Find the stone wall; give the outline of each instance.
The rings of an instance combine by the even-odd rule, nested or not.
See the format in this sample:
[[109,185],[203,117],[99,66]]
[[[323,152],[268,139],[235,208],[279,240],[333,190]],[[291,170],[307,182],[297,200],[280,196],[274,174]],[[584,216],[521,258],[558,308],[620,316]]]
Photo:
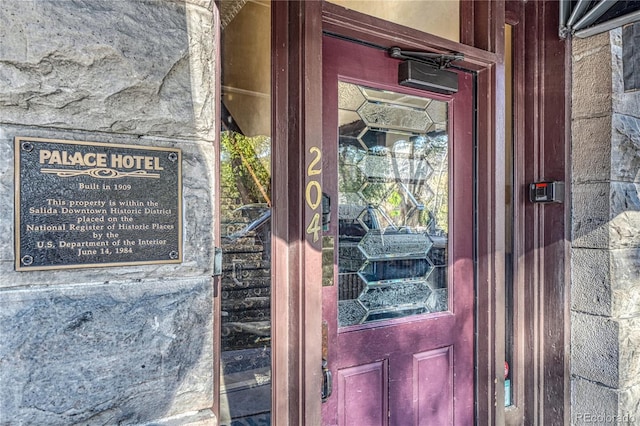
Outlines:
[[638,424],[640,420],[640,117],[640,91],[624,92],[623,86],[621,29],[584,39],[573,38],[572,115],[572,212],[571,374],[572,424],[582,424],[589,421],[601,424]]
[[[0,425],[213,424],[213,323],[212,284],[214,156],[215,122],[215,55],[217,19],[212,0],[148,0],[126,1],[94,0],[25,0],[0,2],[0,153],[0,285]],[[181,148],[183,157],[183,263],[177,264],[18,272],[14,271],[14,157],[13,138],[17,136]]]

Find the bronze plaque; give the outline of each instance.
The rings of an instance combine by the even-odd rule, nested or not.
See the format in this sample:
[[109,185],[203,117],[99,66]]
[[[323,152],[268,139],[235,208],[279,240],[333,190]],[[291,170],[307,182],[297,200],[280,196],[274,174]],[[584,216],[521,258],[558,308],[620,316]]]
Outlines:
[[180,263],[182,259],[182,208],[181,149],[19,137],[15,137],[15,231],[16,267],[17,271],[171,263]]

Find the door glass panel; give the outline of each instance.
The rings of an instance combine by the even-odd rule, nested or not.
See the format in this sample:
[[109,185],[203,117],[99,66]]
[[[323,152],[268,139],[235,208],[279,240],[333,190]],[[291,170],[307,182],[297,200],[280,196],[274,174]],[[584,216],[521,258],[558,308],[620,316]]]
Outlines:
[[339,203],[338,207],[339,231],[338,260],[339,275],[338,322],[341,327],[375,321],[448,310],[447,272],[449,173],[448,106],[446,102],[371,88],[340,81],[338,87],[339,128],[338,169]]
[[266,1],[222,1],[220,5],[222,32],[222,90],[220,150],[220,186],[221,244],[223,252],[223,273],[221,285],[221,358],[220,425],[253,424],[270,424],[271,396],[271,324],[270,320],[271,268],[271,133],[270,90],[271,84],[270,61],[270,3]]

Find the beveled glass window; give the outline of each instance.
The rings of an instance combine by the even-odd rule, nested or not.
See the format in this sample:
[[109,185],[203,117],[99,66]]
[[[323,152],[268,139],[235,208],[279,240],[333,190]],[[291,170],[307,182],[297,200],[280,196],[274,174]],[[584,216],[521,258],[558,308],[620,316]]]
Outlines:
[[366,87],[346,82],[338,82],[339,126],[338,168],[339,202],[338,210],[339,228],[338,262],[339,272],[338,322],[341,327],[411,315],[446,311],[448,307],[447,274],[449,179],[448,103],[441,101]]

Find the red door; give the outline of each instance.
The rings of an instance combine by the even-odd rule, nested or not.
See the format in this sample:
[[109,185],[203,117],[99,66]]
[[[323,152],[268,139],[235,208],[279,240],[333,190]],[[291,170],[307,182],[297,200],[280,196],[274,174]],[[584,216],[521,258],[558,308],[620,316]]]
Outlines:
[[473,245],[474,237],[472,101],[473,79],[470,74],[458,72],[458,92],[452,95],[441,95],[397,85],[399,60],[390,58],[385,51],[325,36],[323,50],[324,166],[323,187],[331,201],[330,223],[325,235],[325,249],[334,251],[334,276],[323,289],[323,317],[327,344],[324,352],[333,381],[332,394],[323,405],[323,425],[471,425],[474,417],[474,276]]

